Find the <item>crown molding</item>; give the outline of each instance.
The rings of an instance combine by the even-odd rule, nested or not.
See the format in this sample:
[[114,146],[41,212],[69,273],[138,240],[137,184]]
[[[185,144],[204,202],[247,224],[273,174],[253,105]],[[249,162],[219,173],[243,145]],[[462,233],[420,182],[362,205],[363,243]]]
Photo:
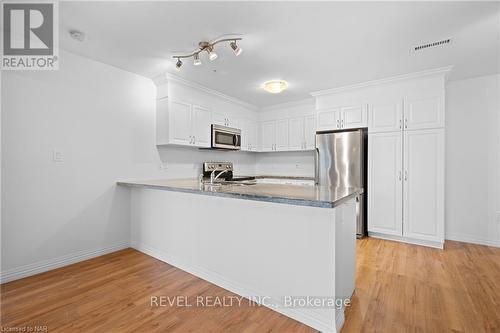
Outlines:
[[369,81],[351,85],[329,89],[312,92],[310,94],[311,96],[316,97],[332,94],[374,86],[379,85],[392,83],[404,81],[424,77],[431,76],[444,75],[445,80],[447,80],[449,74],[453,67],[452,65],[444,67],[422,71],[410,73],[376,80]]
[[263,107],[259,110],[263,112],[275,110],[289,108],[299,106],[310,106],[314,107],[315,106],[315,102],[314,98],[311,97],[309,98],[295,101],[282,103]]
[[220,92],[197,83],[184,79],[172,74],[167,72],[167,73],[157,76],[152,79],[156,86],[165,84],[169,82],[173,82],[178,83],[191,88],[204,92],[208,94],[213,95],[225,100],[239,105],[257,112],[259,109],[257,106],[233,97]]

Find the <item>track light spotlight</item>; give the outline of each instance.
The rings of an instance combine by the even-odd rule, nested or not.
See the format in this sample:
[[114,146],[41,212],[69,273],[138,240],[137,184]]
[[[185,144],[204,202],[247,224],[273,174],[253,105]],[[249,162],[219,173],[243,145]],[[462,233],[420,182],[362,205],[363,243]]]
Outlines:
[[199,53],[195,53],[193,56],[194,58],[193,65],[197,66],[202,64],[201,60],[199,58]]
[[176,63],[176,70],[179,71],[180,71],[182,64],[182,62],[179,57]]
[[232,41],[230,44],[230,46],[235,54],[237,56],[238,56],[242,53],[242,49],[237,45],[236,41]]
[[207,49],[207,51],[209,55],[209,60],[212,61],[216,59],[217,59],[218,56],[216,52],[214,51],[213,46],[209,46]]

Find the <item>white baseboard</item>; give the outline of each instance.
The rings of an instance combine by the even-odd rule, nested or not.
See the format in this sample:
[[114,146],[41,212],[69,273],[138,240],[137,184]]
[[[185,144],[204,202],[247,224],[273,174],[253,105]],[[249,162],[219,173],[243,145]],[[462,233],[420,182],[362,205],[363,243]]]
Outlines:
[[4,283],[30,276],[65,266],[85,260],[89,259],[120,250],[130,247],[130,244],[127,240],[113,245],[101,248],[81,251],[60,257],[46,260],[0,272],[0,283]]
[[500,247],[500,240],[494,241],[496,240],[486,240],[468,236],[455,234],[450,234],[452,235],[446,235],[446,240],[456,241],[475,244],[496,247]]
[[[135,241],[131,241],[131,246],[135,249],[146,254],[207,281],[232,292],[246,298],[265,295],[265,293],[260,292],[236,282],[221,276],[217,273],[209,270],[186,263],[161,250],[157,249]],[[335,332],[334,322],[321,317],[312,315],[311,313],[299,308],[275,307],[269,307],[269,308],[286,316],[296,320],[322,332]],[[344,308],[342,311],[338,311],[336,315],[335,322],[338,333],[344,323]],[[274,299],[270,301],[274,304],[281,304],[279,300]]]
[[432,241],[422,240],[411,238],[401,236],[391,235],[375,232],[368,232],[368,236],[370,237],[383,239],[397,241],[410,244],[431,247],[441,249],[445,248],[444,247],[444,242],[438,242]]

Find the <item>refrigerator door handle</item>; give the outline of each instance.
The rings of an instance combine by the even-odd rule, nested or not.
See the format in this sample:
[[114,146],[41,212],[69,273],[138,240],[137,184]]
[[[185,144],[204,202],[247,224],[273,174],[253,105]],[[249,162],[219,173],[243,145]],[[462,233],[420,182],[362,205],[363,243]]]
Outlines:
[[316,146],[315,151],[315,184],[318,185],[319,183],[319,150]]

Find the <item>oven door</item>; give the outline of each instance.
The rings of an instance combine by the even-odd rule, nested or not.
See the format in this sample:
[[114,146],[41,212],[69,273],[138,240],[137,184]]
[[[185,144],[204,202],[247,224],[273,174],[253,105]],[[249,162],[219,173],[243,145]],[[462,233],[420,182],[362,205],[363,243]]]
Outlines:
[[226,129],[219,129],[214,126],[212,133],[212,148],[219,148],[237,150],[241,149],[241,136],[238,130],[235,129],[234,131]]

